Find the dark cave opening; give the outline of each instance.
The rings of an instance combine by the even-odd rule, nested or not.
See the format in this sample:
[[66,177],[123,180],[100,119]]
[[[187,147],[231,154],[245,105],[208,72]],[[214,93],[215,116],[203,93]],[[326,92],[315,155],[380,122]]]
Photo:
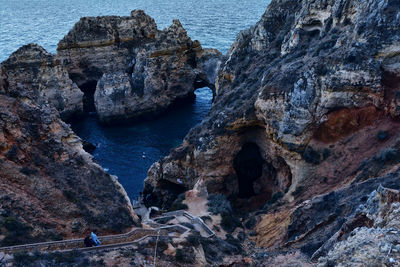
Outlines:
[[256,195],[254,188],[254,183],[257,179],[261,177],[263,170],[264,159],[263,159],[258,146],[254,143],[245,143],[239,153],[236,156],[234,160],[234,168],[236,172],[238,180],[239,191],[238,198],[246,198],[251,197]]
[[84,83],[80,86],[79,87],[84,94],[83,99],[83,108],[85,113],[93,112],[97,111],[96,110],[94,102],[94,96],[96,89],[97,85],[97,81],[95,80],[90,80]]

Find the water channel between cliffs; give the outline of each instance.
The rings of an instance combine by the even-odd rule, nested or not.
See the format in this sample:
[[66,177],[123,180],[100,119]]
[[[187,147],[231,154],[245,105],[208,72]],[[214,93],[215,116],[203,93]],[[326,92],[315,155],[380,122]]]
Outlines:
[[175,108],[168,112],[164,115],[150,121],[146,121],[126,126],[103,127],[99,125],[94,115],[88,115],[83,119],[72,124],[72,128],[78,136],[96,145],[97,147],[93,154],[94,160],[97,162],[111,174],[118,176],[120,182],[124,187],[131,199],[135,198],[143,188],[143,182],[151,165],[161,158],[169,154],[171,149],[180,145],[184,137],[192,127],[199,123],[207,114],[211,108],[212,98],[212,91],[208,88],[201,88],[195,91],[196,99],[194,103],[189,103]]

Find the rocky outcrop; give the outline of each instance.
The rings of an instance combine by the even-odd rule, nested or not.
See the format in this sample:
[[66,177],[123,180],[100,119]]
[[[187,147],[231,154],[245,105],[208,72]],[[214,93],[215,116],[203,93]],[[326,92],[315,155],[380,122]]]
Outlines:
[[95,227],[104,233],[121,232],[129,229],[137,218],[133,211],[125,191],[115,178],[106,173],[100,166],[92,162],[90,155],[83,150],[81,141],[60,118],[60,113],[64,118],[82,109],[82,94],[78,87],[69,79],[66,71],[53,56],[37,45],[27,45],[18,50],[7,60],[1,64],[0,105],[0,246],[10,245],[79,236],[80,237]]
[[59,111],[62,118],[67,119],[76,114],[82,112],[82,98],[83,94],[79,88],[70,79],[67,71],[54,56],[38,45],[30,44],[22,47],[15,52],[5,61],[1,63],[1,71],[3,79],[4,89],[4,93],[11,96],[20,95],[25,95],[35,99],[37,101],[43,102],[47,101]]
[[178,101],[192,99],[196,88],[207,86],[214,88],[217,69],[221,60],[221,55],[218,51],[210,49],[203,49],[198,41],[192,41],[178,20],[174,20],[170,27],[161,31],[157,27],[153,19],[140,10],[134,10],[129,17],[94,17],[82,18],[66,36],[59,42],[57,56],[66,67],[72,80],[85,92],[85,103],[88,109],[95,109],[100,121],[107,124],[118,122],[126,122],[160,114]]
[[[394,33],[399,31],[400,5],[398,1],[360,1],[356,0],[302,1],[272,0],[260,21],[250,29],[240,33],[221,66],[217,78],[215,99],[210,115],[189,133],[182,145],[165,158],[154,164],[149,171],[144,192],[148,203],[168,207],[178,195],[190,189],[202,178],[208,193],[225,194],[239,211],[258,211],[265,214],[257,219],[254,233],[257,244],[269,248],[286,248],[300,249],[310,257],[323,245],[324,239],[314,242],[322,236],[328,239],[343,225],[342,220],[352,213],[350,208],[340,211],[343,202],[332,199],[330,193],[349,186],[348,193],[358,205],[356,197],[367,197],[378,185],[368,188],[359,195],[357,191],[365,181],[381,177],[383,184],[400,165],[398,106],[397,94],[400,89],[400,36]],[[299,209],[298,205],[322,195],[318,200],[321,206],[315,209]],[[331,202],[336,212],[322,213]],[[304,215],[314,219],[296,223]],[[391,185],[394,189],[399,186],[397,176]],[[317,220],[317,214],[322,215],[321,220]]]
[[371,193],[365,205],[359,207],[358,214],[362,214],[369,222],[368,225],[357,225],[359,228],[350,229],[350,234],[344,238],[341,230],[336,236],[339,240],[328,254],[328,255],[320,259],[318,266],[361,266],[363,265],[370,266],[374,265],[379,266],[397,266],[400,262],[400,239],[398,234],[400,230],[400,191],[380,187]]
[[22,47],[0,64],[0,246],[52,239],[80,236],[95,228],[104,234],[124,231],[137,221],[126,193],[115,177],[111,176],[91,160],[91,156],[85,152],[81,141],[61,119],[66,120],[80,113],[89,105],[92,98],[102,122],[126,121],[160,113],[179,100],[193,98],[195,89],[204,86],[214,87],[217,69],[222,55],[214,49],[202,49],[198,41],[191,41],[179,21],[175,20],[170,27],[162,31],[158,30],[154,20],[141,11],[133,11],[130,17],[110,17],[82,18],[59,44],[57,55],[52,55],[38,45],[30,44]]

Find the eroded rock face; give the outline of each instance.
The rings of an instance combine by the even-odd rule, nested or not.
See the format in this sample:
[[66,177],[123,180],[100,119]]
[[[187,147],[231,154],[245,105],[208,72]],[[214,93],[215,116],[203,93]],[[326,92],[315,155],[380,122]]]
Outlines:
[[370,223],[367,225],[357,225],[359,228],[350,229],[349,235],[344,238],[340,231],[337,236],[339,240],[332,248],[327,255],[319,260],[318,266],[350,266],[348,265],[357,266],[366,265],[370,266],[374,265],[379,266],[395,266],[399,264],[400,260],[400,239],[398,234],[400,230],[400,194],[398,190],[394,190],[381,187],[371,193],[366,204],[360,207],[358,212],[362,214]]
[[67,71],[54,56],[38,45],[30,44],[22,47],[12,54],[9,59],[1,63],[1,70],[3,78],[4,89],[4,93],[13,96],[17,95],[22,96],[24,95],[35,98],[36,101],[42,102],[47,101],[57,109],[63,119],[67,119],[76,114],[82,112],[82,98],[83,94],[79,88],[70,79]]
[[80,237],[96,227],[103,233],[122,232],[128,230],[137,218],[133,211],[125,191],[115,178],[105,173],[103,169],[92,161],[90,155],[83,150],[81,141],[60,118],[60,114],[64,117],[82,109],[82,91],[70,80],[66,71],[52,56],[39,46],[27,45],[20,49],[1,65],[0,104],[0,246],[28,243],[61,238]]
[[107,124],[118,122],[126,122],[160,114],[178,101],[192,99],[195,89],[206,86],[214,88],[217,70],[221,61],[221,55],[218,51],[210,49],[203,49],[198,41],[192,41],[178,20],[174,20],[170,27],[162,31],[158,30],[154,20],[142,11],[134,10],[129,17],[110,17],[82,18],[58,45],[58,56],[68,70],[71,78],[84,92],[89,106],[96,109],[100,121]]
[[[260,246],[281,248],[285,246],[303,251],[310,256],[323,244],[308,239],[308,231],[321,222],[321,231],[314,238],[333,235],[350,213],[345,215],[340,212],[325,214],[322,221],[307,221],[296,226],[295,220],[306,214],[311,218],[319,213],[320,209],[298,210],[298,206],[303,202],[353,184],[348,193],[356,198],[359,183],[382,176],[383,183],[400,165],[398,107],[400,50],[399,21],[400,2],[396,1],[359,1],[355,0],[305,1],[276,0],[271,2],[261,20],[254,27],[240,33],[221,66],[216,82],[216,96],[210,115],[189,133],[182,145],[165,158],[152,166],[145,183],[145,192],[148,203],[168,206],[173,200],[175,195],[192,188],[200,178],[204,180],[208,193],[224,193],[237,208],[253,211],[261,209],[267,214],[258,222],[260,227],[255,239]],[[241,166],[235,166],[238,156],[250,142],[257,147],[260,155],[257,174],[252,173],[254,166],[246,167],[246,159]],[[241,183],[245,182],[247,173],[249,193],[241,196]],[[322,198],[320,210],[324,210],[331,200]],[[301,237],[297,246],[289,242],[294,236]],[[364,190],[366,196],[378,186]],[[335,200],[332,209],[342,205]],[[397,177],[392,185],[398,187]]]

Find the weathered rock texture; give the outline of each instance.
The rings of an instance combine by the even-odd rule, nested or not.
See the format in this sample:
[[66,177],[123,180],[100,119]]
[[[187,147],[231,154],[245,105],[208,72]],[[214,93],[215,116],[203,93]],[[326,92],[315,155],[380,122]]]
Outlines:
[[[341,227],[353,208],[340,199],[341,189],[347,186],[348,197],[358,206],[357,197],[367,197],[379,184],[365,187],[363,182],[383,176],[381,183],[392,180],[391,187],[399,188],[398,174],[385,175],[395,172],[400,162],[399,110],[400,78],[400,1],[317,0],[311,1],[273,0],[262,18],[254,27],[240,33],[221,66],[216,82],[216,95],[210,115],[187,135],[182,145],[165,158],[154,164],[149,171],[145,184],[145,193],[148,203],[169,206],[178,194],[192,188],[201,177],[208,192],[225,194],[238,210],[256,211],[262,208],[263,217],[258,217],[254,240],[265,248],[300,249],[310,257]],[[312,200],[321,206],[309,210],[302,202]]]
[[91,156],[83,150],[81,141],[60,118],[59,113],[65,117],[82,109],[82,91],[70,80],[66,71],[53,56],[37,45],[28,45],[21,48],[7,60],[1,64],[0,89],[0,246],[77,236],[81,237],[90,230],[96,228],[105,233],[122,232],[130,228],[136,218],[124,189],[117,181],[91,160]]
[[179,100],[193,99],[195,89],[206,86],[214,88],[217,69],[221,61],[221,55],[218,51],[210,49],[203,49],[198,41],[192,41],[178,20],[174,20],[170,27],[161,31],[157,27],[153,19],[140,10],[134,10],[129,17],[92,17],[82,18],[66,36],[59,43],[57,56],[66,67],[72,80],[85,92],[86,98],[85,103],[89,108],[96,109],[98,117],[102,123],[127,122],[141,118],[160,114]]
[[326,257],[320,258],[318,266],[398,266],[400,262],[400,240],[399,236],[400,228],[400,191],[380,187],[371,193],[365,205],[359,207],[357,217],[353,218],[352,222],[361,221],[356,219],[362,217],[369,223],[354,225],[358,227],[352,231],[354,227],[351,223],[345,224],[347,232],[352,232],[349,236],[345,238],[343,229],[333,237],[340,240],[329,253]]
[[66,119],[70,118],[74,114],[82,112],[82,101],[83,93],[70,79],[67,71],[54,56],[38,45],[30,44],[22,47],[12,54],[9,59],[1,63],[1,70],[3,78],[4,90],[6,94],[13,95],[27,95],[42,103],[47,101],[59,111],[62,118]]

